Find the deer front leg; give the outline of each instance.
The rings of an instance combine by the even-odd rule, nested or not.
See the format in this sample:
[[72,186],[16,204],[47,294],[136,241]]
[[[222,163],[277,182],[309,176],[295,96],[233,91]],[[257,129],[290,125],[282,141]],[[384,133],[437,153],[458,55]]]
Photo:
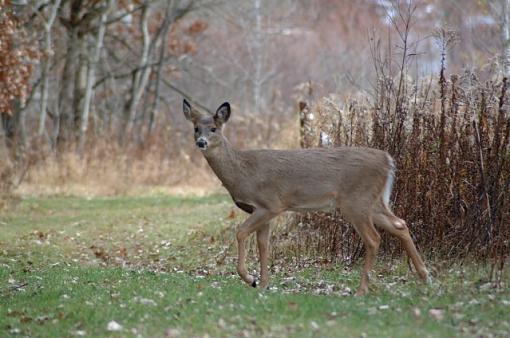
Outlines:
[[276,215],[264,209],[256,209],[253,214],[251,214],[239,228],[236,235],[238,244],[238,260],[237,271],[240,276],[245,282],[254,287],[256,287],[256,281],[254,277],[248,274],[245,263],[246,258],[245,241],[248,236],[252,233],[257,230]]
[[260,288],[265,289],[268,287],[269,281],[268,267],[269,257],[269,242],[270,228],[268,222],[261,227],[261,228],[257,230],[257,239],[260,261]]

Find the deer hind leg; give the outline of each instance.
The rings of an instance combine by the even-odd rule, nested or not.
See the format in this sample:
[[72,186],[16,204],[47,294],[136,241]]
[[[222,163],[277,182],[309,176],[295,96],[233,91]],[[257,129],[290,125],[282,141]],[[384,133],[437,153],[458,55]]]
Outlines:
[[381,238],[373,224],[372,220],[367,216],[363,216],[361,217],[350,217],[349,219],[360,236],[365,246],[366,251],[365,260],[362,268],[360,285],[356,293],[356,296],[360,296],[365,295],[368,291],[369,273],[374,264],[380,244]]
[[[254,287],[256,287],[256,279],[248,273],[245,263],[246,257],[245,240],[249,235],[263,226],[267,224],[268,221],[276,215],[264,209],[256,209],[244,222],[239,228],[236,235],[238,244],[238,258],[237,271],[240,276],[245,282]],[[266,279],[267,277],[267,270],[266,272]]]
[[269,242],[270,228],[268,223],[267,223],[257,230],[257,241],[259,253],[260,263],[260,288],[264,289],[268,287],[269,281],[268,267],[269,259]]
[[419,253],[418,252],[412,239],[408,228],[405,222],[393,214],[386,205],[383,204],[373,215],[373,219],[375,224],[381,227],[388,232],[399,239],[411,260],[421,278],[427,282],[429,279],[429,274]]

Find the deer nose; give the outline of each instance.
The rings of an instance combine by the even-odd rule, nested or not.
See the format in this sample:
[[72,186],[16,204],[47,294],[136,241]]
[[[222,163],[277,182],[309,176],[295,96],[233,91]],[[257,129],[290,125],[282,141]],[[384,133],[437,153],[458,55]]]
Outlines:
[[208,141],[202,138],[199,138],[196,142],[196,144],[199,148],[204,150],[207,149],[208,143],[206,142]]

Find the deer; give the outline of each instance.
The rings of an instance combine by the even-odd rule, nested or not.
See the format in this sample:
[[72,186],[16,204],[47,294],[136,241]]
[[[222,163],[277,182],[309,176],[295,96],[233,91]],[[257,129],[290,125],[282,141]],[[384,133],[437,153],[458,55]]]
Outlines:
[[249,274],[246,267],[246,240],[252,233],[256,233],[260,265],[260,288],[267,289],[269,285],[269,274],[268,270],[269,256],[270,220],[285,211],[304,212],[313,211],[336,210],[351,224],[359,235],[366,249],[359,286],[355,294],[359,297],[368,293],[369,273],[373,267],[381,240],[376,225],[399,239],[421,279],[428,282],[429,274],[416,248],[405,221],[394,215],[389,206],[395,171],[394,160],[386,151],[365,147],[348,147],[314,148],[287,150],[260,149],[256,150],[238,150],[233,147],[223,134],[223,128],[231,116],[231,108],[228,102],[222,103],[213,115],[201,108],[192,107],[188,100],[183,99],[183,111],[185,118],[193,123],[195,144],[199,148],[212,170],[229,193],[237,207],[250,215],[237,229],[236,234],[238,254],[237,271],[242,280],[253,287],[257,287],[256,277]]

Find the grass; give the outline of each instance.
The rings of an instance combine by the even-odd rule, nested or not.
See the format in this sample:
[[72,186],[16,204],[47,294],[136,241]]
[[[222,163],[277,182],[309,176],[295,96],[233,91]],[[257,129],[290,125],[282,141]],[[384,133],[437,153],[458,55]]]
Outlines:
[[[287,262],[273,262],[272,289],[262,291],[245,286],[236,275],[234,265],[235,247],[227,245],[231,240],[234,226],[242,219],[242,215],[232,213],[232,204],[227,196],[215,195],[201,198],[186,198],[167,196],[95,198],[67,197],[25,197],[18,206],[0,215],[0,336],[35,336],[39,337],[78,336],[99,337],[103,336],[184,337],[198,336],[227,337],[293,336],[298,337],[377,337],[386,336],[397,337],[420,336],[441,337],[464,336],[509,336],[510,290],[506,287],[496,289],[486,280],[487,268],[473,263],[462,266],[437,263],[438,275],[433,285],[425,286],[419,283],[402,262],[382,260],[376,271],[379,276],[373,279],[371,295],[361,298],[352,297],[348,291],[356,288],[359,279],[357,266],[351,271],[341,266],[299,266]],[[113,321],[119,324],[119,331],[108,331],[108,324]],[[216,263],[221,256],[227,257],[222,264]],[[508,282],[508,270],[503,281]]]

